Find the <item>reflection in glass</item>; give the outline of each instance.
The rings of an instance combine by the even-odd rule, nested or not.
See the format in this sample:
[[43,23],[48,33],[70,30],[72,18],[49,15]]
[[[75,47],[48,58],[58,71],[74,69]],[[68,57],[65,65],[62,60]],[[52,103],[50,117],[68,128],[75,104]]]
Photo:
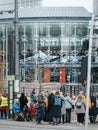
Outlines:
[[[41,65],[41,67],[44,67],[44,65],[49,65],[51,69],[53,64],[56,64],[57,66],[62,65],[60,66],[64,65],[67,69],[67,73],[68,81],[73,82],[79,82],[80,71],[79,68],[68,68],[71,64],[78,65],[80,68],[81,62],[81,57],[78,57],[77,54],[81,49],[82,45],[82,41],[88,36],[88,30],[87,28],[88,24],[86,23],[61,23],[57,22],[55,23],[26,23],[25,26],[26,28],[25,32],[26,38],[28,41],[29,42],[25,44],[25,46],[22,44],[20,44],[20,53],[21,51],[20,60],[20,69],[22,70],[24,69],[23,66],[22,62],[25,61],[25,77],[26,82],[33,82],[37,80],[38,80],[39,76],[38,74],[39,72],[39,65]],[[23,24],[20,24],[19,27],[19,34],[21,38],[24,35]],[[23,71],[21,71],[22,76],[21,80],[23,77]],[[59,82],[59,80],[57,80],[55,81]],[[52,77],[51,80],[52,82]],[[24,59],[25,56],[25,60]],[[71,75],[72,73],[72,77]]]

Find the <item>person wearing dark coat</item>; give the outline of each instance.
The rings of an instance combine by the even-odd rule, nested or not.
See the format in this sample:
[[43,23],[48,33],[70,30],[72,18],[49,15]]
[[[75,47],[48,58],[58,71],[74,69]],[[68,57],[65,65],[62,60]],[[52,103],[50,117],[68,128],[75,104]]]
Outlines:
[[[62,100],[60,96],[60,92],[58,91],[55,92],[54,100],[53,100],[53,123],[55,125],[59,124],[61,122],[61,107],[62,107]],[[55,98],[59,98],[59,101],[57,101],[58,103],[56,104],[56,99]],[[58,99],[57,100],[58,100]]]
[[91,106],[92,106],[89,112],[90,116],[90,121],[91,123],[95,123],[96,122],[96,118],[98,113],[98,108],[96,106],[96,97],[92,92],[90,97],[91,101]]
[[49,124],[54,121],[52,119],[53,117],[53,107],[54,103],[53,105],[54,97],[54,92],[53,91],[49,94],[48,99],[48,116]]
[[44,94],[40,94],[38,100],[38,105],[37,112],[36,121],[39,125],[43,119],[44,120],[46,112],[45,111],[45,103],[43,95]]
[[37,101],[36,90],[34,88],[31,93],[30,98],[31,102],[35,103],[36,105]]
[[28,100],[24,93],[21,93],[21,95],[19,99],[20,104],[20,108],[23,113],[24,117],[25,122],[26,121],[28,109],[27,102],[28,104]]

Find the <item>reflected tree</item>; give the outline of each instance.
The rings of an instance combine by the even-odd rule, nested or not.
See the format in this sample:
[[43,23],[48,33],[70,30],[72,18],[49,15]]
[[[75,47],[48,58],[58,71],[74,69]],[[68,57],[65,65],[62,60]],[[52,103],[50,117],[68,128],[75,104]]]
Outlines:
[[2,49],[0,45],[0,91],[1,93],[4,89],[4,83],[3,74],[3,70],[4,62],[3,62]]

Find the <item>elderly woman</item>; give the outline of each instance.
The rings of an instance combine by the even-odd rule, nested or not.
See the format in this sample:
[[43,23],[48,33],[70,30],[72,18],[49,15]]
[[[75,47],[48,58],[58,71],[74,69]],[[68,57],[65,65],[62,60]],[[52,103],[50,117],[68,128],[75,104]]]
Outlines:
[[15,99],[14,106],[13,104],[14,116],[15,118],[14,119],[18,121],[20,120],[21,122],[23,119],[23,115],[20,108],[20,104],[18,99]]
[[84,124],[84,121],[86,120],[84,120],[86,108],[85,101],[84,102],[83,98],[81,94],[77,97],[75,104],[76,108],[77,120],[77,122],[80,124]]
[[15,99],[14,106],[13,105],[14,110],[14,114],[16,114],[20,112],[21,112],[19,100],[17,99]]

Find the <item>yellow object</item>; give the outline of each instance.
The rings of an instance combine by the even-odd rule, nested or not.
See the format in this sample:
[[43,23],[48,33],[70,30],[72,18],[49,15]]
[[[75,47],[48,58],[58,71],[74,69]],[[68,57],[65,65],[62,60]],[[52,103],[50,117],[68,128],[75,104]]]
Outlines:
[[8,102],[7,97],[5,97],[1,96],[1,101],[2,99],[1,106],[2,107],[8,106]]

